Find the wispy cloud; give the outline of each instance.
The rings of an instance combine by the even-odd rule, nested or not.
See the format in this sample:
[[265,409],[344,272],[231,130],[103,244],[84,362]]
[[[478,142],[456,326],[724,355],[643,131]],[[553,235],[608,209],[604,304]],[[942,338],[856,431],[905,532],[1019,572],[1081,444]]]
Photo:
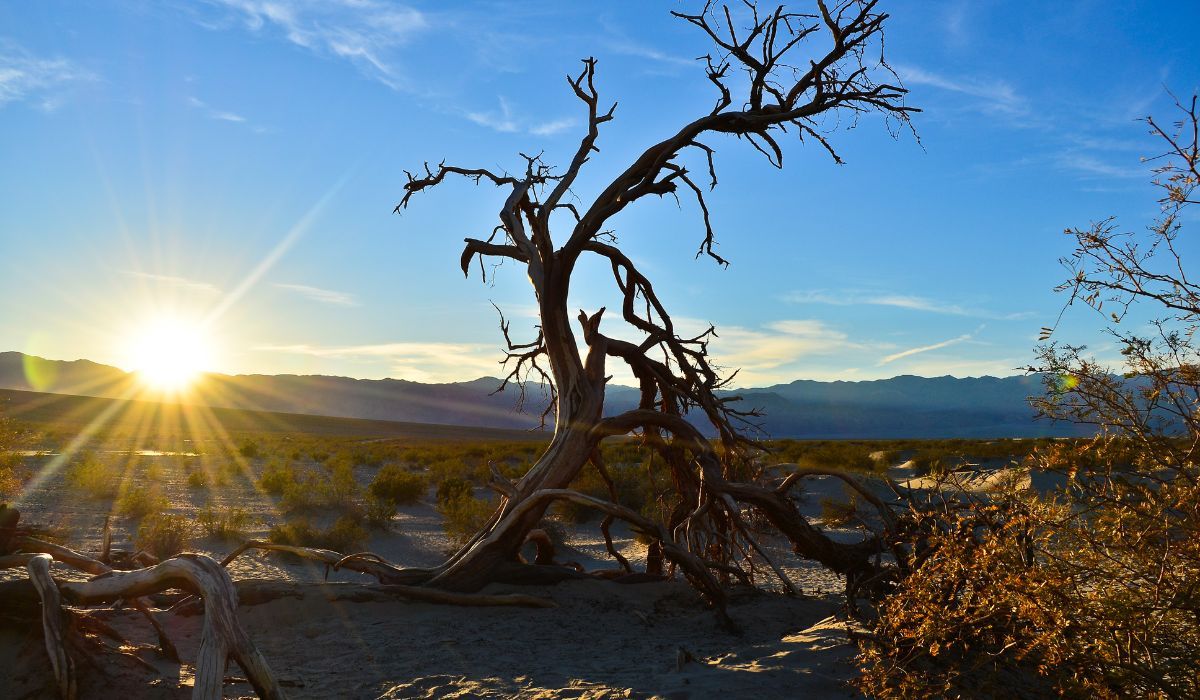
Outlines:
[[43,110],[53,111],[63,104],[63,92],[73,84],[96,80],[95,75],[65,58],[44,58],[33,55],[11,41],[0,39],[0,109],[7,103],[32,101]]
[[608,42],[607,47],[614,53],[642,58],[659,63],[679,67],[692,66],[696,64],[696,60],[668,54],[652,47],[635,42],[627,38],[621,37]]
[[428,19],[421,11],[404,5],[378,0],[212,0],[216,4],[225,8],[247,29],[254,32],[275,33],[292,43],[320,55],[348,60],[369,76],[395,89],[400,89],[402,79],[393,54],[395,49],[429,27]]
[[542,122],[534,122],[517,116],[508,100],[500,95],[497,110],[467,112],[465,116],[471,121],[477,124],[501,133],[510,133],[525,132],[535,135],[546,136],[560,133],[574,126],[577,122],[573,117]]
[[910,65],[898,65],[894,67],[907,86],[919,85],[927,86],[976,98],[975,108],[981,111],[1010,117],[1027,115],[1030,111],[1027,100],[1017,92],[1015,88],[1003,80],[981,78],[969,76],[948,76]]
[[888,355],[882,358],[877,364],[877,366],[882,366],[907,357],[948,347],[971,340],[983,328],[982,326],[974,331],[946,340],[928,345],[911,348]]
[[166,287],[205,296],[214,296],[221,294],[221,289],[213,284],[177,276],[129,270],[122,270],[120,274],[154,283],[162,287]]
[[1001,313],[918,296],[881,292],[869,292],[846,290],[835,292],[827,290],[802,290],[792,292],[784,296],[785,301],[801,304],[814,303],[839,306],[866,305],[893,307],[938,314],[982,318],[993,320],[1020,320],[1030,318],[1034,313],[1029,311]]
[[1103,160],[1091,154],[1076,152],[1061,153],[1056,159],[1057,164],[1063,168],[1094,177],[1132,179],[1146,179],[1148,175],[1148,169],[1144,164],[1139,167],[1117,165]]
[[275,283],[275,287],[296,293],[311,300],[330,305],[345,306],[358,306],[359,302],[353,295],[348,293],[324,289],[306,285],[297,284]]
[[494,346],[472,343],[428,342],[397,342],[393,343],[335,346],[302,344],[284,345],[267,345],[256,347],[257,351],[293,354],[355,362],[380,363],[391,377],[426,382],[451,382],[496,375],[499,371],[498,358],[502,356]]
[[[791,380],[810,369],[803,366],[805,362],[818,357],[826,358],[853,351],[863,350],[866,346],[851,340],[845,333],[818,320],[804,319],[786,319],[768,323],[758,328],[721,325],[717,329],[718,336],[710,342],[709,353],[715,363],[730,370],[738,369],[737,386],[756,386]],[[708,325],[696,319],[675,319],[685,335],[698,333]]]
[[248,120],[243,116],[233,112],[216,109],[199,99],[190,95],[187,99],[189,105],[195,108],[203,110],[207,117],[215,120],[224,121],[235,123],[244,123]]

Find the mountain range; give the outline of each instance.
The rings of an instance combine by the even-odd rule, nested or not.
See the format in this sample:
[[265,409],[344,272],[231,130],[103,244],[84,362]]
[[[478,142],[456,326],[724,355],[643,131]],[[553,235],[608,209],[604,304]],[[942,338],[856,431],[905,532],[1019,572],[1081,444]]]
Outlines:
[[[906,375],[883,380],[826,382],[806,380],[732,392],[743,396],[745,405],[763,410],[762,424],[767,436],[779,438],[966,438],[1068,436],[1087,434],[1083,427],[1036,419],[1027,397],[1042,394],[1042,379],[1036,375],[968,378],[946,376],[929,378]],[[518,393],[513,387],[493,394],[500,380],[486,377],[465,382],[434,384],[395,379],[376,380],[316,375],[236,375],[210,374],[188,402],[220,407],[379,420],[513,429],[535,428],[547,399],[538,387],[529,387],[523,411],[518,409]],[[65,361],[46,359],[17,352],[0,352],[0,388],[125,399],[139,394],[138,377],[117,368],[85,360]],[[637,389],[611,385],[607,391],[606,413],[617,413],[637,405]]]

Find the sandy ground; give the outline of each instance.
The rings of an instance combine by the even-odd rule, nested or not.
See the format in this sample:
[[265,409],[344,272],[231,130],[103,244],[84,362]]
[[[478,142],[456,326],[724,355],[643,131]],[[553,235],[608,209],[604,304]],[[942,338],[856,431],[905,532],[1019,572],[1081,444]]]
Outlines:
[[[723,631],[695,593],[682,582],[626,585],[591,580],[519,591],[552,598],[559,606],[553,609],[463,608],[390,599],[352,602],[337,599],[338,593],[370,582],[348,571],[325,576],[324,568],[289,561],[277,555],[246,554],[230,567],[232,578],[294,581],[301,595],[240,608],[248,631],[294,698],[512,697],[577,698],[859,697],[852,688],[854,648],[840,619],[842,581],[815,564],[797,559],[782,541],[764,541],[805,597],[749,592],[735,596],[729,614],[742,629],[740,637]],[[182,666],[166,661],[149,647],[125,649],[140,662],[112,651],[98,656],[103,669],[81,665],[82,697],[184,697],[190,690],[189,666],[199,640],[200,617],[158,613],[185,660]],[[61,483],[61,475],[51,478],[19,503],[26,521],[72,532],[71,545],[85,552],[97,550],[109,503],[81,500]],[[374,532],[367,548],[400,565],[427,566],[439,563],[449,548],[438,513],[428,500],[401,510],[387,532]],[[250,474],[208,495],[187,487],[179,463],[187,457],[160,456],[158,480],[176,511],[192,518],[207,499],[247,509],[258,521],[247,535],[260,537],[278,517],[274,501],[253,489]],[[54,697],[38,630],[0,624],[0,698]],[[576,561],[587,567],[612,566],[594,523],[568,529],[570,547],[560,550],[559,559]],[[846,498],[841,483],[833,479],[807,479],[801,505],[809,516],[819,517],[821,500]],[[110,622],[129,639],[148,646],[155,641],[145,621],[126,612],[113,612]],[[644,549],[626,531],[614,528],[618,547],[635,563],[644,557]],[[129,548],[135,523],[113,517],[117,546]],[[200,539],[193,548],[220,558],[237,544]],[[226,692],[235,698],[252,692],[233,665]],[[857,537],[851,530],[833,531],[839,539]],[[20,571],[7,571],[0,578],[21,577]],[[364,470],[361,480],[369,482],[374,470]],[[494,585],[487,592],[518,590]],[[73,575],[56,565],[56,574]]]

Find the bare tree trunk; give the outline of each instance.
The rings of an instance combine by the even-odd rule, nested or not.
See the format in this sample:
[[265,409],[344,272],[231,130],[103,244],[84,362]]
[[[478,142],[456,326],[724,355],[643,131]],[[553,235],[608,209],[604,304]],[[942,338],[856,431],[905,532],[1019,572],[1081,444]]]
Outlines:
[[[557,389],[555,431],[550,445],[526,474],[516,483],[514,493],[505,497],[493,525],[458,554],[431,580],[429,584],[450,590],[475,591],[495,579],[496,568],[514,560],[528,533],[539,525],[549,501],[532,508],[520,508],[526,500],[539,491],[568,488],[588,462],[595,447],[595,438],[591,429],[601,420],[604,398],[604,382],[602,376],[598,382],[589,377],[579,361],[573,334],[565,322],[565,308],[543,311],[543,318],[560,318],[564,321],[553,334],[546,333],[546,345],[556,349],[548,352]],[[565,291],[554,300],[565,306]]]
[[[882,57],[882,28],[887,15],[876,10],[877,0],[816,0],[814,12],[792,12],[782,6],[763,13],[753,1],[730,7],[708,2],[699,14],[671,13],[702,31],[716,48],[704,63],[706,77],[719,91],[714,108],[649,147],[613,177],[590,202],[576,198],[572,186],[598,147],[600,126],[613,119],[616,104],[604,112],[595,86],[596,60],[589,58],[568,85],[587,110],[587,130],[565,170],[555,170],[538,155],[526,156],[523,174],[442,164],[408,176],[397,212],[407,207],[415,195],[457,176],[509,191],[496,225],[485,238],[468,238],[459,263],[465,275],[477,257],[486,279],[485,259],[522,263],[537,299],[540,320],[536,341],[515,344],[501,315],[511,370],[501,387],[533,378],[551,388],[556,430],[548,450],[517,484],[505,484],[502,503],[488,525],[438,570],[414,573],[412,581],[458,591],[478,590],[512,560],[553,499],[544,495],[568,488],[606,435],[634,433],[667,462],[676,488],[677,507],[662,534],[661,552],[677,563],[681,546],[726,575],[739,575],[748,557],[767,558],[743,524],[740,502],[758,507],[803,553],[851,577],[870,572],[868,556],[877,544],[839,545],[806,522],[785,494],[759,485],[730,482],[756,447],[742,432],[758,412],[738,408],[735,398],[718,393],[730,381],[708,362],[708,345],[716,331],[682,336],[650,281],[617,244],[610,227],[614,217],[644,197],[692,196],[704,220],[699,252],[722,265],[704,192],[689,167],[688,153],[705,163],[710,189],[717,185],[713,148],[701,140],[730,134],[753,145],[773,166],[782,168],[781,135],[796,134],[819,144],[841,163],[821,124],[874,111],[905,125],[913,109],[904,104],[905,91]],[[602,312],[578,314],[588,355],[582,359],[567,309],[571,276],[577,262],[586,255],[611,266],[624,334],[608,337],[599,329]],[[617,419],[602,420],[607,357],[625,364],[639,382],[640,405]],[[720,442],[719,455],[684,417],[688,414],[710,423]],[[565,224],[564,233],[556,240],[551,230]]]

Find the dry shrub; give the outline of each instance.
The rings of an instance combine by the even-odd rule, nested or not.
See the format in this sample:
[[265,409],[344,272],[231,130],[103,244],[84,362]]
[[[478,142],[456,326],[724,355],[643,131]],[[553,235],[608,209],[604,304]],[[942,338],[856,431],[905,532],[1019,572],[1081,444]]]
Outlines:
[[161,560],[174,556],[185,550],[192,536],[192,526],[188,519],[180,515],[164,514],[155,514],[144,518],[139,526],[135,540],[135,544],[138,549],[147,551]]
[[862,690],[879,698],[952,697],[1030,697],[1049,695],[1112,697],[1200,697],[1200,503],[1200,488],[1193,483],[1163,483],[1152,489],[1142,480],[1093,475],[1076,479],[1071,491],[1054,500],[1028,497],[976,503],[956,513],[927,514],[914,520],[914,530],[926,533],[921,562],[882,605],[873,643],[864,647]]
[[1155,183],[1163,190],[1162,217],[1142,234],[1122,232],[1111,219],[1066,232],[1075,236],[1076,252],[1063,260],[1071,275],[1060,288],[1078,301],[1111,314],[1115,325],[1135,305],[1159,315],[1151,324],[1106,328],[1125,358],[1119,372],[1088,357],[1083,347],[1052,342],[1039,348],[1039,367],[1048,391],[1035,404],[1044,415],[1098,428],[1091,442],[1043,445],[1026,460],[1038,472],[1058,472],[1067,486],[1047,498],[1013,496],[917,512],[911,520],[917,557],[909,575],[883,604],[874,639],[863,652],[863,691],[878,697],[995,697],[1198,698],[1200,691],[1200,351],[1193,340],[1200,323],[1200,287],[1189,280],[1179,253],[1184,209],[1195,203],[1200,182],[1197,99],[1193,97],[1173,135],[1148,118],[1151,129],[1170,146],[1155,169]]
[[308,519],[300,518],[289,520],[272,527],[268,535],[269,541],[279,544],[327,549],[342,553],[351,553],[360,551],[368,536],[366,531],[353,516],[343,516],[328,528],[323,530],[316,527]]
[[121,469],[113,459],[103,459],[92,452],[84,452],[68,467],[67,480],[70,485],[84,492],[87,497],[98,499],[112,499],[117,495],[121,482]]
[[219,510],[210,505],[200,511],[197,518],[200,527],[206,536],[223,540],[240,540],[245,539],[246,532],[252,524],[252,517],[243,509],[226,507]]
[[389,528],[393,519],[397,512],[397,505],[392,499],[369,497],[364,507],[364,515],[368,525],[376,529],[385,530]]
[[24,466],[19,456],[14,453],[0,453],[0,497],[10,497],[17,494],[28,477],[28,471]]
[[159,513],[170,507],[170,503],[159,491],[156,487],[148,488],[140,486],[135,486],[125,490],[118,499],[116,506],[116,512],[120,515],[136,519]]
[[437,509],[444,519],[444,529],[449,538],[458,546],[466,543],[471,537],[484,528],[496,510],[497,505],[494,501],[477,498],[469,490],[450,494],[445,498],[438,498]]

